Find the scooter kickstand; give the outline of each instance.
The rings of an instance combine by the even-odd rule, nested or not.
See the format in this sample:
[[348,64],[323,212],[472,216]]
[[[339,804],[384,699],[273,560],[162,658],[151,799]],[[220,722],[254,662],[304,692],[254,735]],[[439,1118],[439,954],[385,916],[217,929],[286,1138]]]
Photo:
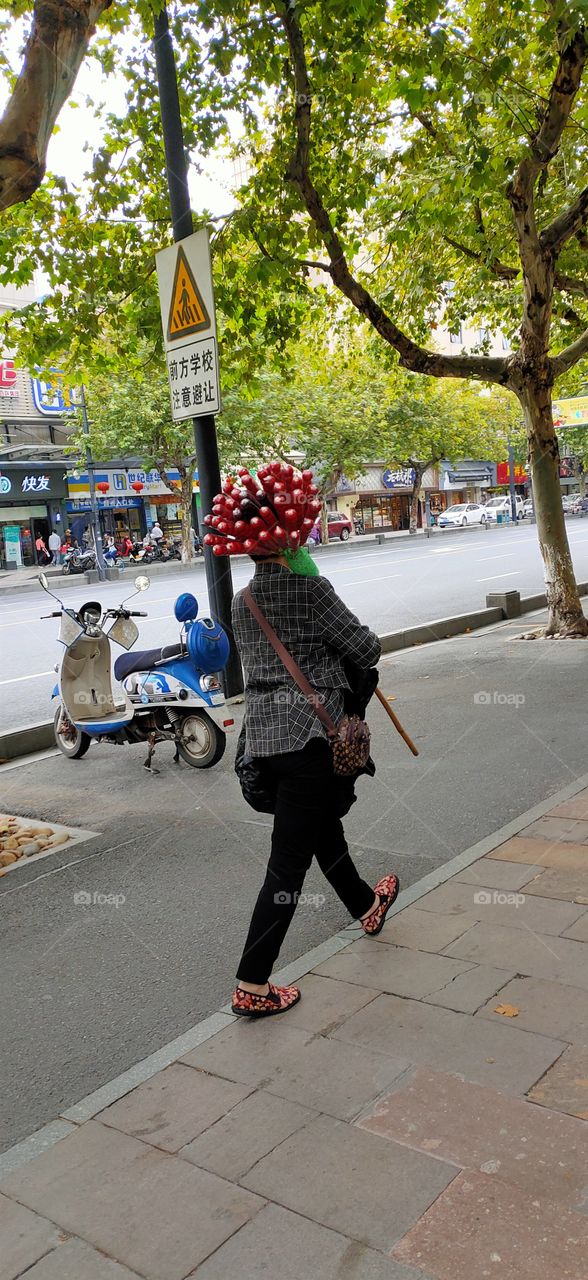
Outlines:
[[154,731],[148,735],[148,755],[146,760],[144,763],[144,768],[149,771],[157,775],[160,771],[152,767],[152,759],[155,751],[156,741],[156,735]]

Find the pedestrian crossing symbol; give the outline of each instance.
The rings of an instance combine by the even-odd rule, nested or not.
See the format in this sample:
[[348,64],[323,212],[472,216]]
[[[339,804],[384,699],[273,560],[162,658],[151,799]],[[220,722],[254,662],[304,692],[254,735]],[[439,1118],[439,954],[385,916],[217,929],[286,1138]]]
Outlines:
[[168,341],[174,341],[210,328],[211,322],[207,309],[183,249],[178,247],[168,321],[167,332]]

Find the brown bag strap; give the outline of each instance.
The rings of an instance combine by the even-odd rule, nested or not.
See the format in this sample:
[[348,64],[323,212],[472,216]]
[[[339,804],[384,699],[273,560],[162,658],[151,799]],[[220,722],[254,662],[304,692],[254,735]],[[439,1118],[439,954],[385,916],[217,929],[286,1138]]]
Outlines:
[[289,652],[278,637],[275,631],[255,601],[248,586],[242,594],[245,602],[287,670],[306,697],[318,717],[321,721],[330,737],[336,737],[338,732],[336,726],[324,706],[318,694],[313,688]]

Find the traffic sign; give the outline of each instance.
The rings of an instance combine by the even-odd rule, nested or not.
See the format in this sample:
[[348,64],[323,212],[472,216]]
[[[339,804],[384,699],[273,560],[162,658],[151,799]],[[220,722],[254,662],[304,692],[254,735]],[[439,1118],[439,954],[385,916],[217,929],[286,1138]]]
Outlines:
[[168,370],[172,415],[175,421],[197,416],[220,412],[219,370],[213,286],[208,231],[203,229],[156,254],[162,325]]

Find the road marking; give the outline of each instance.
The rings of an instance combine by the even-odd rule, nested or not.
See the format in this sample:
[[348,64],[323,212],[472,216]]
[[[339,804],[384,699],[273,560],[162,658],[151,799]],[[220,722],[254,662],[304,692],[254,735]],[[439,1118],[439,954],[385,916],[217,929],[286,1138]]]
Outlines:
[[53,675],[57,674],[52,670],[36,673],[31,675],[27,675],[6,680],[0,681],[0,685],[5,685],[20,682],[24,682],[36,678],[40,678],[49,675]]
[[485,582],[497,579],[498,578],[502,579],[511,576],[520,576],[521,570],[517,570],[506,573],[501,573],[493,575],[476,580],[478,582]]
[[364,578],[341,583],[339,585],[342,589],[353,585],[362,585],[366,583],[382,581],[387,581],[392,579],[401,577],[403,575],[397,574],[391,574],[378,577],[368,578]]
[[486,561],[490,561],[494,562],[494,560],[502,558],[511,558],[517,553],[513,551],[509,553],[501,553],[496,556],[489,556],[478,558],[474,563],[481,563]]

